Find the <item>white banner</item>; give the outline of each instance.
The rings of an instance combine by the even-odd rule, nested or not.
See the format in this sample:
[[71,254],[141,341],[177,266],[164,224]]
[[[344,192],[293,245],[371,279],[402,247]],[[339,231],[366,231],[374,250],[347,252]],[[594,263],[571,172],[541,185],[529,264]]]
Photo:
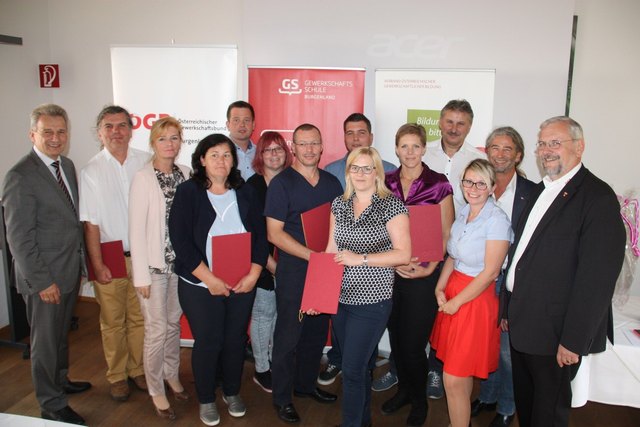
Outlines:
[[440,139],[441,135],[438,126],[440,111],[449,100],[456,99],[465,99],[470,102],[474,113],[473,125],[466,141],[472,145],[484,148],[484,140],[493,127],[493,115],[495,70],[406,70],[375,70],[375,146],[381,153],[384,159],[398,164],[394,149],[395,132],[404,123],[417,123],[423,125],[427,131],[428,142]]
[[228,134],[226,126],[226,108],[237,98],[237,49],[232,47],[198,46],[194,47],[170,46],[155,47],[123,46],[114,46],[111,51],[114,103],[127,109],[132,115],[134,130],[131,142],[133,147],[149,151],[149,132],[153,121],[170,114],[182,123],[184,130],[183,137],[184,143],[177,163],[191,166],[191,155],[197,144],[202,138],[212,133],[221,133]]

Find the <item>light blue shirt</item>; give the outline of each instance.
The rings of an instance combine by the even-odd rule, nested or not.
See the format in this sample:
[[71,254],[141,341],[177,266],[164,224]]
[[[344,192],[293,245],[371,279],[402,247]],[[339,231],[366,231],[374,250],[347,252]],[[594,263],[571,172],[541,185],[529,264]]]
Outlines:
[[[325,166],[324,170],[330,173],[335,176],[341,183],[343,190],[346,186],[345,178],[346,166],[346,161],[349,154],[348,152],[342,159],[339,159]],[[398,169],[395,165],[389,162],[382,160],[384,172],[388,172]]]
[[485,204],[480,213],[475,219],[467,223],[470,208],[468,204],[464,206],[458,214],[452,226],[449,240],[447,246],[447,252],[454,260],[454,268],[465,275],[476,277],[484,268],[484,260],[487,240],[504,240],[512,242],[514,236],[509,218],[506,213],[497,206],[494,200],[490,196]]

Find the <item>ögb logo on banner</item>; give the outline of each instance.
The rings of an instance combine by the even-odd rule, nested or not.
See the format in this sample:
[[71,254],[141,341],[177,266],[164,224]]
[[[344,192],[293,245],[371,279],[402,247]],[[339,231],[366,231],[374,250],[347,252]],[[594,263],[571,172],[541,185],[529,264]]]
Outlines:
[[299,83],[298,79],[289,79],[287,78],[282,80],[281,87],[278,91],[279,93],[284,94],[291,95],[295,94],[299,94],[303,91],[299,87]]
[[58,64],[39,64],[39,72],[40,88],[60,88],[59,79],[59,68]]
[[132,113],[131,117],[133,124],[133,130],[140,128],[142,126],[145,128],[150,130],[154,122],[159,119],[170,116],[169,114],[163,113],[150,113],[143,116],[137,115]]

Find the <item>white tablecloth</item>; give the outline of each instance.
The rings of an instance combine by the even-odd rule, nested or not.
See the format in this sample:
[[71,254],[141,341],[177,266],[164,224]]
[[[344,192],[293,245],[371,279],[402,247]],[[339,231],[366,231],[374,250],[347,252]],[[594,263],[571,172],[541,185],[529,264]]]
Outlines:
[[640,337],[632,333],[632,329],[640,329],[640,297],[632,296],[625,306],[620,310],[614,309],[614,346],[608,341],[606,352],[595,354],[584,357],[576,377],[572,383],[573,398],[572,407],[584,406],[589,401],[640,408]]
[[12,414],[0,413],[0,426],[21,427],[60,427],[71,426],[74,424],[71,424],[43,419]]

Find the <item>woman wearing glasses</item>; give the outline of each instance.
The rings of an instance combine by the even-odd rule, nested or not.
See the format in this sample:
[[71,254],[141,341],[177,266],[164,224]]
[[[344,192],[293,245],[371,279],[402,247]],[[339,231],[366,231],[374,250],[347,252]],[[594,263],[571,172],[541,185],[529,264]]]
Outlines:
[[[250,330],[252,350],[255,362],[255,370],[253,381],[261,387],[266,392],[271,392],[271,374],[270,365],[273,340],[273,335],[276,319],[276,302],[274,277],[277,262],[273,259],[274,246],[269,243],[269,255],[267,263],[256,284],[256,295],[251,316],[251,323]],[[254,188],[257,201],[264,205],[268,185],[275,176],[292,163],[292,155],[283,137],[278,132],[264,132],[256,145],[256,155],[251,166],[255,172],[246,183]]]
[[[388,326],[392,353],[395,361],[398,378],[398,389],[396,395],[382,405],[382,412],[390,415],[409,403],[411,408],[406,425],[411,426],[422,426],[426,420],[428,408],[426,392],[428,361],[425,351],[438,308],[434,294],[440,271],[440,262],[418,263],[418,259],[412,259],[410,265],[397,267],[393,292],[393,307]],[[386,175],[386,183],[392,192],[406,205],[439,205],[441,212],[442,241],[443,251],[446,246],[454,214],[453,201],[453,189],[445,176],[429,169],[421,160],[426,151],[426,133],[423,127],[415,124],[405,124],[398,129],[395,139],[396,152],[401,164],[400,168]]]
[[359,427],[371,425],[371,380],[370,369],[374,365],[377,345],[385,329],[392,305],[391,300],[394,276],[393,267],[407,264],[410,259],[409,221],[406,207],[385,187],[382,161],[377,151],[369,147],[362,147],[351,151],[346,162],[346,187],[343,195],[332,202],[330,221],[330,238],[326,252],[336,253],[334,260],[345,267],[342,282],[337,314],[332,317],[335,336],[342,351],[343,392],[342,413],[342,427]]
[[436,355],[444,364],[444,386],[447,394],[448,410],[452,427],[467,427],[470,419],[470,398],[473,386],[473,377],[487,378],[489,373],[497,369],[500,338],[500,330],[498,326],[498,299],[495,293],[494,284],[505,258],[513,234],[508,216],[496,205],[491,195],[495,188],[495,172],[489,161],[478,159],[471,162],[465,169],[461,183],[463,193],[468,203],[458,214],[453,226],[447,248],[449,256],[445,262],[436,289],[435,295],[439,306],[438,313],[431,337],[431,344],[436,351]]

